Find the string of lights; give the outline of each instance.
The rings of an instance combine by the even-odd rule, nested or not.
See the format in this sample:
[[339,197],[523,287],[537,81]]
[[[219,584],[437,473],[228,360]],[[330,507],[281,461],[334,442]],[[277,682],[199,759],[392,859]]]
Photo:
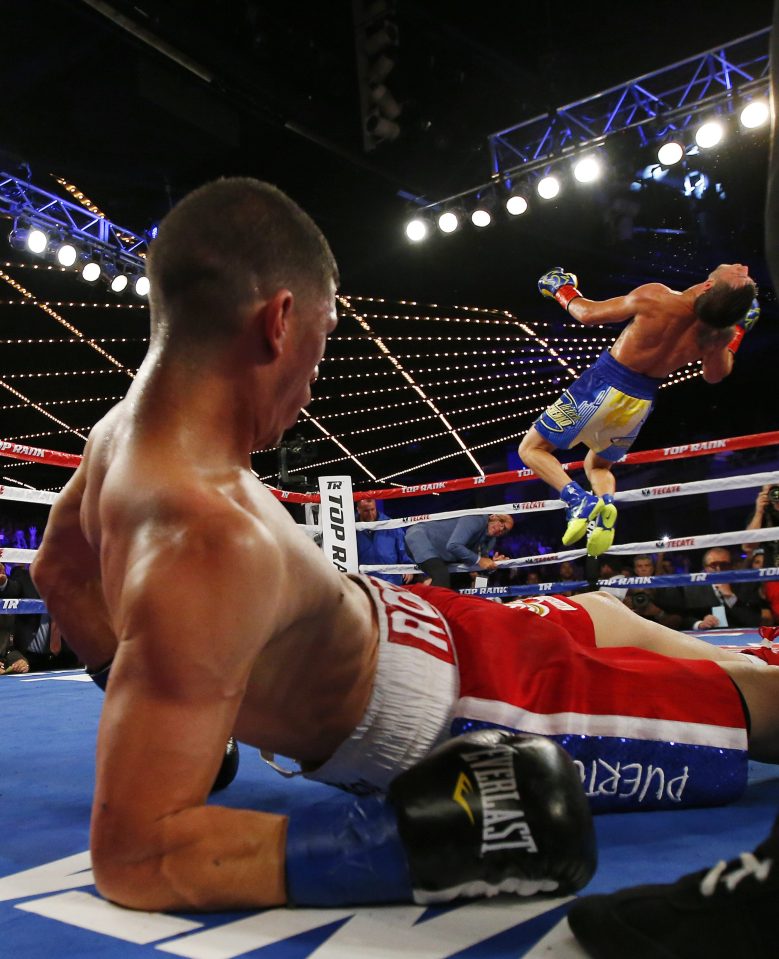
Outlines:
[[[480,475],[484,475],[481,466],[473,456],[460,436],[434,402],[415,381],[380,338],[376,336],[365,318],[355,312],[353,316],[364,330],[373,337],[376,345],[384,354],[392,365],[396,368],[423,400],[439,418],[455,441],[477,469]],[[347,298],[342,297],[340,301],[350,310],[351,306]]]

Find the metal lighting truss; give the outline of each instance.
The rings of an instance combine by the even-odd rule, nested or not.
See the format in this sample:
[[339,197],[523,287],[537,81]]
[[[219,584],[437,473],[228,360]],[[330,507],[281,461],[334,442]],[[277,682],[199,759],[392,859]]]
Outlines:
[[144,270],[147,238],[118,225],[80,205],[61,198],[12,175],[0,171],[0,214],[42,229],[61,233],[63,237],[88,249],[115,259],[118,265]]
[[705,52],[511,127],[488,136],[493,178],[504,180],[543,169],[573,152],[600,145],[614,134],[629,130],[635,130],[642,145],[669,137],[673,132],[683,130],[703,115],[729,114],[751,98],[768,93],[770,27],[733,41],[726,46]]

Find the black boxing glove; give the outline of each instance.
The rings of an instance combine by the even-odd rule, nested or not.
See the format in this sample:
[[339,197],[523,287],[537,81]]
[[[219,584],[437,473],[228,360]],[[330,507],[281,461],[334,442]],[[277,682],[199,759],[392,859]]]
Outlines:
[[461,736],[444,744],[391,783],[386,802],[373,796],[346,804],[320,803],[290,821],[287,840],[287,883],[289,902],[312,905],[334,905],[405,900],[422,904],[508,892],[526,896],[541,892],[571,892],[582,888],[595,872],[596,852],[592,820],[577,771],[564,750],[549,739],[490,729]]
[[594,874],[597,860],[594,830],[590,812],[575,765],[562,748],[546,737],[514,734],[496,729],[487,729],[462,736],[438,748],[423,762],[399,776],[390,786],[389,798],[396,810],[399,832],[405,844],[417,902],[432,902],[506,892],[529,896],[538,892],[573,892],[583,887]]

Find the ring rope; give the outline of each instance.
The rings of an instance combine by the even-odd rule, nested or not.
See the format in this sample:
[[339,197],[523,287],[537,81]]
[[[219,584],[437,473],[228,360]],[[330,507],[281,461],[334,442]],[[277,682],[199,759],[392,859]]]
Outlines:
[[[739,545],[744,543],[774,541],[779,540],[779,527],[770,527],[724,533],[707,534],[615,545],[609,549],[609,554],[629,555],[660,551],[666,552],[687,549],[707,549],[715,546],[728,545]],[[543,565],[575,560],[586,555],[585,548],[496,561],[496,569]],[[367,573],[383,572],[395,574],[400,574],[409,572],[422,573],[420,569],[412,564],[397,564],[393,565],[372,565],[360,566],[360,571]],[[461,564],[448,566],[450,570],[456,572],[471,572],[474,568]]]
[[[779,567],[766,567],[759,570],[747,569],[705,573],[672,574],[647,577],[614,577],[610,579],[598,579],[595,584],[598,588],[619,589],[640,587],[653,589],[692,585],[759,581],[761,582],[779,579]],[[534,596],[542,593],[563,594],[585,589],[592,585],[586,580],[576,580],[513,586],[473,587],[459,590],[460,594],[487,597],[522,596]]]
[[[666,484],[621,491],[614,494],[615,503],[644,502],[648,499],[657,499],[760,486],[779,481],[779,470],[677,484]],[[355,523],[356,530],[373,530],[402,528],[424,521],[455,518],[473,515],[532,513],[565,508],[566,504],[561,499],[505,503],[489,506],[427,514],[418,514],[407,517]],[[321,526],[313,524],[299,524],[308,534],[315,534],[321,531]]]
[[[737,451],[779,444],[779,430],[762,433],[706,441],[626,454],[618,463],[625,465],[643,464],[669,460],[681,459],[727,451]],[[529,481],[537,478],[531,470],[523,469],[487,475],[370,491],[357,491],[352,494],[355,500],[366,498],[381,499],[401,498],[433,492],[437,493]],[[81,455],[64,453],[0,440],[0,456],[35,462],[42,464],[76,468],[82,460]],[[281,500],[293,503],[316,503],[320,501],[319,494],[283,491],[269,485],[268,490]],[[568,471],[582,468],[584,464],[584,460],[561,464]]]

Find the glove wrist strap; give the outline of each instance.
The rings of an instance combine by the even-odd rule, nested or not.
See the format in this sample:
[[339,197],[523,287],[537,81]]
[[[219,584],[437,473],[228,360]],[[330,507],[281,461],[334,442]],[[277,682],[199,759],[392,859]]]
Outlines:
[[567,311],[572,300],[582,295],[576,287],[572,285],[563,285],[554,294],[555,298],[560,305]]
[[358,799],[317,802],[291,815],[288,827],[286,849],[286,875],[288,902],[300,905],[324,906],[401,901],[413,902],[413,894],[406,856],[398,831],[396,815],[386,799],[377,797],[362,797]]
[[746,331],[743,327],[737,326],[734,331],[732,338],[727,345],[727,349],[733,354],[735,354],[739,348]]

